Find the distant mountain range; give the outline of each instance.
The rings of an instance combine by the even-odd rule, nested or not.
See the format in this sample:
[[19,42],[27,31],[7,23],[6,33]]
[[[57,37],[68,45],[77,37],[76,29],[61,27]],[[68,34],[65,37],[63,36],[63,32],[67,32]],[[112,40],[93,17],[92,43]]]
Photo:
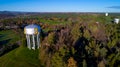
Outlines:
[[[104,14],[106,12],[27,12],[13,11],[0,11],[0,19],[10,18],[14,17],[25,16],[34,15],[47,14],[53,14],[66,13],[67,14],[72,13],[85,14]],[[111,15],[120,15],[120,13],[116,13],[112,12],[114,13],[108,13]]]
[[33,14],[35,13],[29,12],[23,12],[11,11],[0,11],[0,19],[8,18],[15,17],[28,15]]

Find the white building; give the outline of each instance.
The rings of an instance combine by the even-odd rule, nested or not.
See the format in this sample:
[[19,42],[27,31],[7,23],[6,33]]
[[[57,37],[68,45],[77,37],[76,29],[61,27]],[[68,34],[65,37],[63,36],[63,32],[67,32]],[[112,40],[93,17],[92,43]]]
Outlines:
[[114,21],[117,25],[118,24],[120,19],[119,18],[115,18]]
[[26,34],[27,43],[27,47],[30,49],[34,49],[35,51],[35,49],[40,47],[40,30],[41,30],[40,26],[33,24],[29,25],[24,28],[24,34]]

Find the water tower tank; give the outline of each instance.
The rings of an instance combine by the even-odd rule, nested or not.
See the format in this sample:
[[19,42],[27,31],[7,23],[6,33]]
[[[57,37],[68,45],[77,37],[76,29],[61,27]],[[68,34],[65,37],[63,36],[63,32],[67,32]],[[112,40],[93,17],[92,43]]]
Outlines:
[[24,34],[26,34],[27,43],[27,47],[30,49],[34,49],[39,48],[40,42],[40,31],[41,29],[39,25],[32,24],[27,26],[24,28]]
[[33,24],[29,25],[24,28],[24,33],[27,34],[31,35],[36,34],[38,34],[39,33],[41,28],[40,27],[40,26]]

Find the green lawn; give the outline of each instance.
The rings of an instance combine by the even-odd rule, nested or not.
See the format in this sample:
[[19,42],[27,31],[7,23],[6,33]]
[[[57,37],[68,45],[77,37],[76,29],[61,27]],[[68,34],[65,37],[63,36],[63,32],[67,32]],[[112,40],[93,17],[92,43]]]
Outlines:
[[18,48],[14,50],[13,50],[6,54],[1,57],[0,58],[0,67],[41,67],[40,64],[40,62],[38,58],[38,54],[39,52],[38,51],[40,50],[30,50],[27,48],[22,46]]
[[[40,62],[38,58],[39,52],[39,50],[30,50],[26,47],[21,45],[21,46],[5,54],[0,57],[0,67],[41,67]],[[19,35],[17,34],[12,30],[2,30],[4,31],[0,31],[0,46],[1,44],[4,45],[8,45],[12,43],[16,43],[14,42],[21,40]]]
[[4,31],[0,31],[0,46],[1,44],[4,45],[11,43],[13,43],[19,40],[20,38],[21,37],[12,30],[2,30]]

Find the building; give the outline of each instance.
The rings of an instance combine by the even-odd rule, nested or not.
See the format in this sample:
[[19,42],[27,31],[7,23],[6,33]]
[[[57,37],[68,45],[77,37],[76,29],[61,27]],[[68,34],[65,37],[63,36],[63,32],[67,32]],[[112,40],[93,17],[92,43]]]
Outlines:
[[114,23],[118,24],[120,19],[118,18],[114,18]]

